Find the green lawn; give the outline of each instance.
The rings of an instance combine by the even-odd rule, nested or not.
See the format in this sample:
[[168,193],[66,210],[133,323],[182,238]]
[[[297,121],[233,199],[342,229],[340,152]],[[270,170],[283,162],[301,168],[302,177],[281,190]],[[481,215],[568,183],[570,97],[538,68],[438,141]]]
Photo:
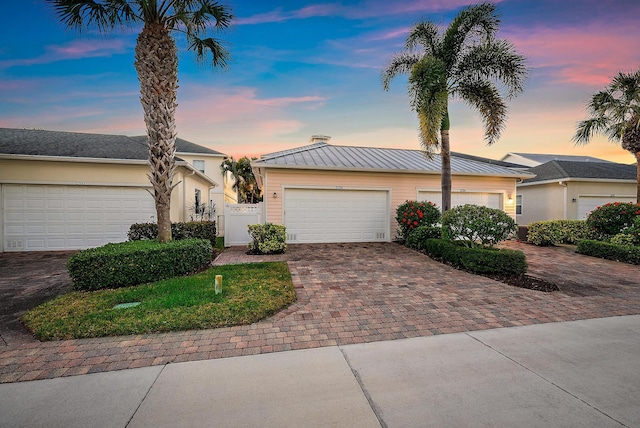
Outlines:
[[[272,314],[294,302],[296,298],[289,270],[285,262],[271,262],[220,266],[189,277],[182,277],[131,287],[85,292],[72,292],[30,310],[21,319],[39,340],[52,340],[137,334],[194,329],[204,329],[253,323]],[[223,275],[222,294],[215,295],[214,290],[215,275]],[[121,309],[113,309],[116,304],[140,302],[138,306]]]

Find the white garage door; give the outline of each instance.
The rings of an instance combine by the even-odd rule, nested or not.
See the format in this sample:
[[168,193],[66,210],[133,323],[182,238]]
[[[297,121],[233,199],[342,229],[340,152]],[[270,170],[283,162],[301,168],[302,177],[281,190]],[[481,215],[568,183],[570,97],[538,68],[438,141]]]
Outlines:
[[578,199],[578,219],[586,219],[591,211],[595,210],[598,207],[610,202],[628,202],[635,203],[637,198],[631,197],[621,197],[599,196],[580,196]]
[[292,243],[372,242],[389,240],[390,211],[387,191],[303,189],[286,189],[284,193],[284,223],[287,229],[287,242]]
[[121,242],[127,240],[127,233],[132,223],[152,221],[156,214],[153,198],[146,190],[139,188],[83,186],[22,185],[5,184],[2,188],[4,251],[41,251],[79,249],[100,246],[110,242]]
[[[501,202],[501,194],[497,193],[467,192],[452,192],[451,203],[453,207],[461,205],[470,204],[484,206],[491,208],[502,209]],[[441,192],[432,192],[420,191],[418,194],[418,200],[423,201],[428,201],[436,203],[439,208],[442,204],[442,197]]]

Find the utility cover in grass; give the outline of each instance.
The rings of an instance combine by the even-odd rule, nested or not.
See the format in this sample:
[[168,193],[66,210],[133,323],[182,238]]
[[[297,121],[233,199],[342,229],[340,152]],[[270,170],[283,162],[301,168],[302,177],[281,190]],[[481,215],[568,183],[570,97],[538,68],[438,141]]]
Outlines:
[[141,302],[130,302],[126,303],[117,304],[112,308],[115,309],[124,309],[128,308],[135,307],[141,304]]

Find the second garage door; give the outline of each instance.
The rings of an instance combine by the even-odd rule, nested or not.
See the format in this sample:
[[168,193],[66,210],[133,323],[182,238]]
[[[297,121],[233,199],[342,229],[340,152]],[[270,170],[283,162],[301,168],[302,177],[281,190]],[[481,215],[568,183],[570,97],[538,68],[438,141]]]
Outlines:
[[585,219],[589,216],[590,212],[603,205],[610,202],[624,202],[635,203],[637,198],[629,197],[621,197],[599,196],[580,196],[578,199],[578,219]]
[[119,242],[127,240],[127,233],[131,224],[141,222],[148,222],[155,218],[155,208],[152,196],[142,188],[122,187],[33,185],[4,184],[2,188],[4,243],[4,251],[37,251],[70,250],[100,246],[110,242]]
[[378,242],[389,241],[390,219],[389,192],[374,190],[309,189],[286,189],[284,193],[284,223],[287,228],[287,243],[326,243],[349,242]]

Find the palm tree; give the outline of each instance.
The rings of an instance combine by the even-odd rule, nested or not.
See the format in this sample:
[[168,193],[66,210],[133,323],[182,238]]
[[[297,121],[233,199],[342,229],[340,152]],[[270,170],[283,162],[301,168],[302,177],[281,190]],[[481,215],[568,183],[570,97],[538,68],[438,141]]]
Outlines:
[[392,79],[400,74],[408,74],[408,89],[411,106],[418,114],[420,142],[426,155],[432,157],[436,149],[440,149],[441,159],[442,209],[446,212],[451,206],[451,187],[449,98],[458,97],[479,112],[484,122],[485,139],[490,146],[498,139],[505,125],[507,107],[498,86],[505,87],[508,99],[521,92],[528,73],[525,64],[525,58],[517,53],[509,41],[495,38],[500,21],[494,4],[482,3],[467,7],[460,11],[447,28],[441,31],[436,23],[428,21],[419,22],[413,26],[407,38],[404,51],[393,56],[382,73],[383,88],[387,90]]
[[232,189],[236,191],[238,203],[255,203],[261,201],[260,190],[251,165],[251,159],[245,156],[236,161],[233,157],[226,158],[221,165],[222,174],[230,174],[234,181]]
[[593,95],[587,106],[591,118],[579,122],[572,140],[577,144],[588,144],[594,134],[602,134],[607,136],[610,141],[621,143],[622,148],[633,154],[637,162],[637,201],[640,201],[640,69],[634,73],[625,73],[619,72],[605,89]]
[[227,7],[211,0],[47,0],[53,7],[60,20],[68,27],[80,30],[94,28],[101,33],[107,33],[125,27],[142,26],[136,42],[134,63],[140,84],[140,99],[143,109],[148,138],[150,171],[148,176],[153,187],[158,226],[158,238],[161,243],[171,241],[170,199],[173,186],[176,130],[175,115],[178,83],[177,48],[172,33],[183,33],[189,45],[188,49],[194,51],[199,61],[211,54],[213,66],[226,66],[229,54],[218,39],[206,36],[208,30],[218,31],[227,28],[233,18]]

